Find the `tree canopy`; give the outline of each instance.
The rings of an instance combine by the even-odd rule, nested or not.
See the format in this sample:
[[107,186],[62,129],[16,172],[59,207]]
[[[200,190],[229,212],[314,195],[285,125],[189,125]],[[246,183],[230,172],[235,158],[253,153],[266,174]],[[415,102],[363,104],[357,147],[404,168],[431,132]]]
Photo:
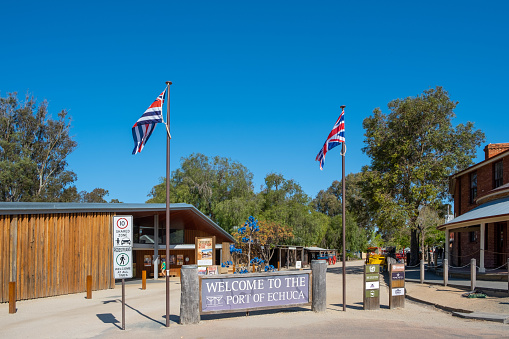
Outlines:
[[390,112],[384,115],[378,107],[373,111],[373,115],[363,121],[365,132],[365,146],[363,150],[371,159],[370,165],[363,168],[363,195],[369,199],[370,210],[376,211],[375,220],[377,227],[388,236],[404,228],[411,228],[411,238],[412,264],[418,260],[417,218],[421,207],[428,206],[435,210],[439,209],[443,201],[448,199],[448,176],[469,166],[475,156],[476,149],[484,140],[484,132],[475,129],[472,122],[453,126],[452,121],[455,117],[454,109],[458,103],[451,100],[448,93],[440,87],[424,91],[420,96],[393,100],[388,105]]
[[74,172],[67,170],[66,157],[76,148],[77,144],[69,134],[70,126],[70,119],[66,110],[62,110],[57,115],[57,119],[53,120],[48,113],[48,103],[44,101],[38,105],[33,97],[27,95],[24,102],[19,101],[16,93],[9,93],[6,98],[0,97],[0,201],[61,201],[62,197],[73,196],[67,192],[77,177]]
[[106,202],[103,198],[109,192],[98,187],[89,193],[85,191],[79,192],[74,184],[78,176],[72,171],[68,170],[67,156],[78,146],[70,134],[71,119],[66,110],[61,110],[57,115],[57,119],[53,119],[49,113],[47,100],[38,104],[33,96],[26,95],[24,101],[20,101],[17,97],[17,93],[8,93],[7,97],[0,97],[0,201],[11,202],[45,201],[56,202]]

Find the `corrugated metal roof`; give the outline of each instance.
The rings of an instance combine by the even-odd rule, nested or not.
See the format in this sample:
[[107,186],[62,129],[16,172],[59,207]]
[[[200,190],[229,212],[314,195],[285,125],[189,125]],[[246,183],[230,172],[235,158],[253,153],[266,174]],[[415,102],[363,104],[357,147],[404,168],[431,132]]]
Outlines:
[[[112,203],[79,203],[25,202],[0,202],[0,215],[19,214],[20,212],[33,213],[56,213],[63,212],[67,213],[72,212],[125,212],[134,210],[141,211],[165,211],[166,207],[165,203]],[[171,210],[188,209],[196,209],[193,205],[181,203],[173,203],[169,205]]]
[[[90,212],[90,213],[107,212],[114,212],[119,214],[123,213],[144,212],[162,212],[166,211],[166,203],[66,203],[34,202],[0,202],[0,215],[33,214],[79,213]],[[231,242],[235,241],[232,236],[200,211],[192,205],[183,203],[170,203],[170,211],[177,211],[188,210],[193,212],[208,224],[215,228],[227,237]]]
[[451,226],[459,226],[459,224],[473,224],[476,222],[480,223],[490,221],[486,219],[507,216],[509,220],[509,197],[506,198],[494,200],[481,205],[468,212],[461,215],[453,219],[449,222],[438,227],[440,229],[448,228]]

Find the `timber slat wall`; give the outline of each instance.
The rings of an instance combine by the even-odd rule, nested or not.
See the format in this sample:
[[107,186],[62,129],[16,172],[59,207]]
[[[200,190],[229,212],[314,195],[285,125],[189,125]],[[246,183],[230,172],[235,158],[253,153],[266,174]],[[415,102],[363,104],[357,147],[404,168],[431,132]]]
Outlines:
[[114,288],[112,249],[112,228],[111,224],[113,213],[66,213],[65,214],[5,215],[0,215],[0,302],[8,302],[8,282],[15,280],[17,284],[17,300],[23,300],[86,291],[86,275],[92,275],[93,283],[93,290]]

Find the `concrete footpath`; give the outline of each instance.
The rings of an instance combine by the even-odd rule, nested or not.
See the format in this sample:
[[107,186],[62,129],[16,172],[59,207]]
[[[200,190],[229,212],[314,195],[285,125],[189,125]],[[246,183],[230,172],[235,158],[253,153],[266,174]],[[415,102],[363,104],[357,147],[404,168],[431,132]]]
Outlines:
[[[8,314],[8,303],[0,304],[0,338],[131,338],[143,336],[173,338],[318,338],[358,338],[391,336],[421,338],[439,337],[444,338],[509,338],[509,324],[461,318],[452,315],[451,309],[503,315],[509,313],[509,298],[508,294],[490,295],[484,299],[471,299],[460,296],[466,292],[458,288],[406,282],[407,293],[409,297],[423,302],[415,302],[407,299],[404,308],[389,310],[388,288],[385,282],[381,282],[380,296],[381,308],[376,311],[364,311],[362,302],[363,288],[363,261],[347,262],[346,299],[346,312],[343,311],[342,278],[342,263],[327,268],[327,311],[322,313],[313,313],[309,307],[250,312],[249,317],[244,313],[202,316],[201,323],[194,325],[179,325],[180,285],[178,278],[171,278],[171,323],[169,328],[165,328],[165,280],[148,281],[146,290],[141,290],[141,281],[134,281],[126,285],[126,330],[121,330],[121,286],[117,285],[114,289],[93,292],[93,299],[88,300],[85,293],[17,302],[17,314]],[[434,305],[447,306],[447,311]]]

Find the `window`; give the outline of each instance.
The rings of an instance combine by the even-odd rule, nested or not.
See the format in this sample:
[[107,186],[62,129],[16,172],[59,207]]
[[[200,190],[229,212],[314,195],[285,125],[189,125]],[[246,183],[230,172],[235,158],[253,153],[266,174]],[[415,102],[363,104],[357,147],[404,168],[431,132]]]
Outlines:
[[478,173],[474,172],[470,174],[470,203],[472,204],[474,203],[477,196],[477,174]]
[[469,231],[469,236],[470,242],[476,242],[477,240],[477,232],[475,231],[471,231],[470,233]]
[[493,168],[494,170],[493,179],[494,177],[493,187],[494,189],[503,185],[503,161],[500,161],[495,163]]

